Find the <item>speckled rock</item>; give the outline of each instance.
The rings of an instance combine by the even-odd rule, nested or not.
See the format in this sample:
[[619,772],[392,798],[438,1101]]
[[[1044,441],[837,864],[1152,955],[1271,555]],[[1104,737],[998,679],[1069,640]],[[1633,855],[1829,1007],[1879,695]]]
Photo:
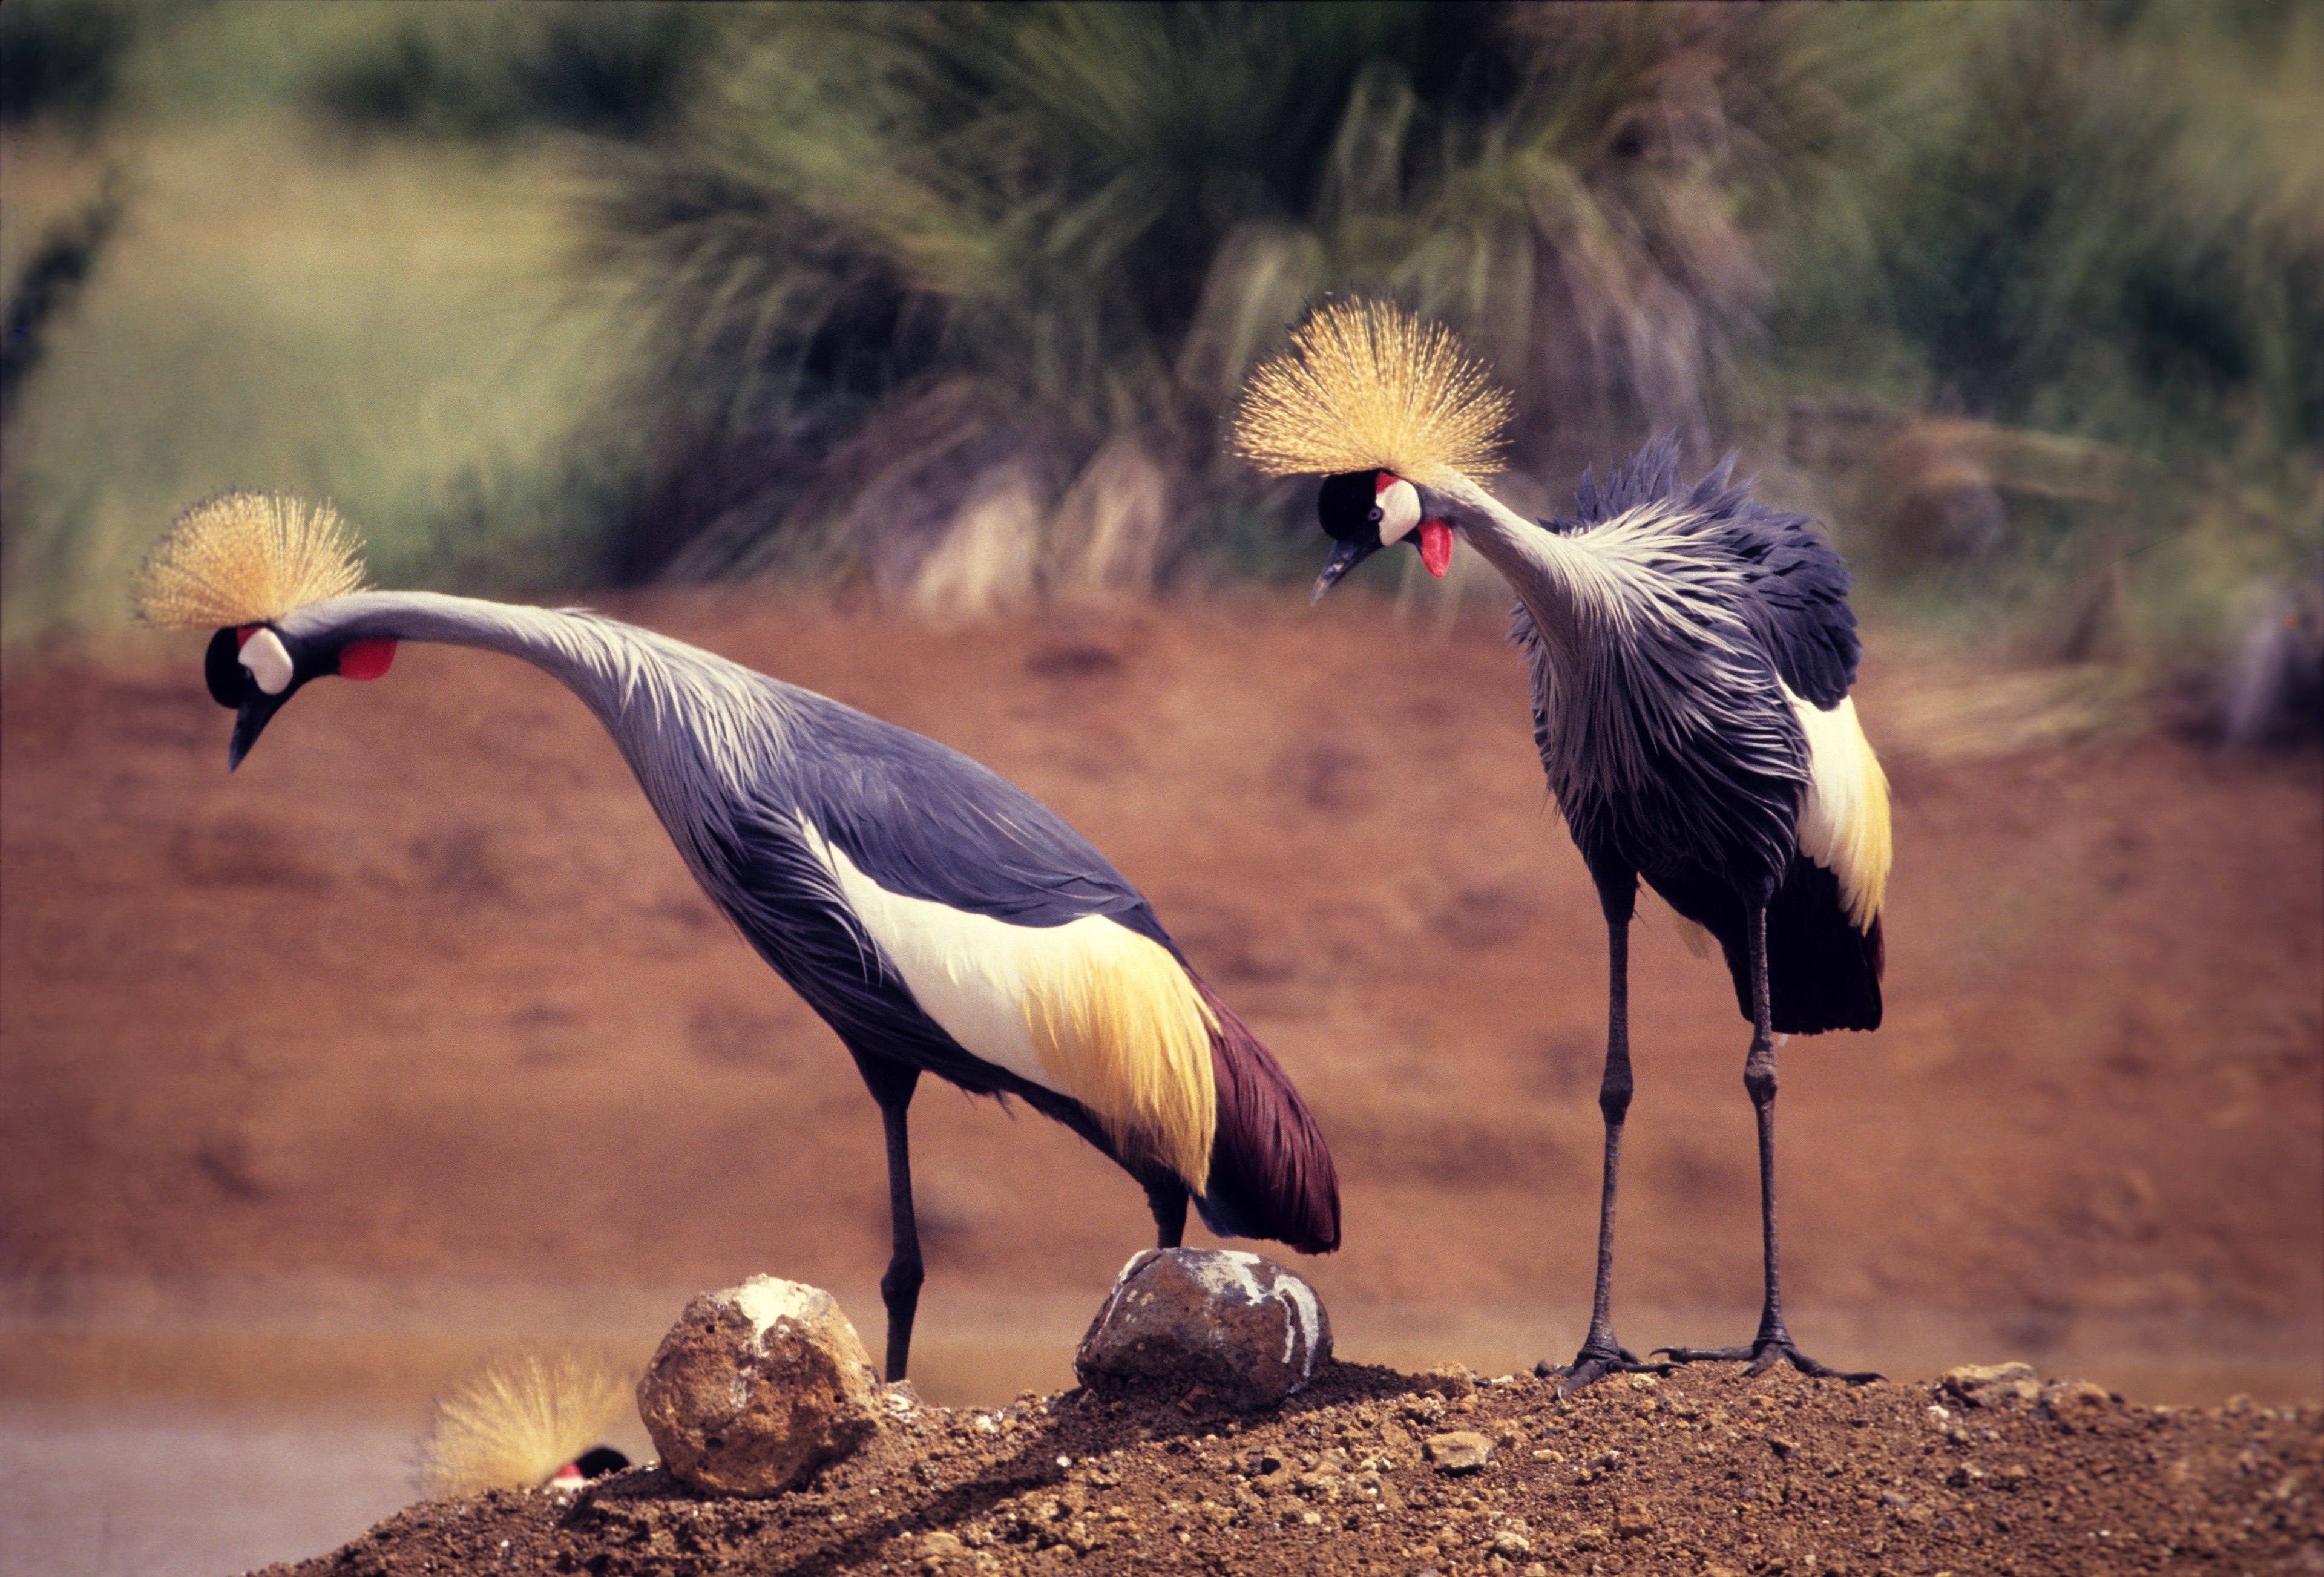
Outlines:
[[694,1297],[664,1339],[637,1388],[640,1415],[667,1471],[686,1483],[715,1493],[769,1495],[800,1484],[821,1467],[852,1453],[871,1438],[891,1408],[866,1349],[833,1297],[819,1288],[759,1275],[735,1288]]
[[1075,1352],[1075,1372],[1082,1384],[1099,1393],[1159,1387],[1200,1388],[1231,1405],[1245,1409],[1273,1405],[1306,1384],[1332,1355],[1329,1318],[1313,1287],[1297,1275],[1257,1255],[1237,1250],[1176,1249],[1143,1251],[1127,1264]]

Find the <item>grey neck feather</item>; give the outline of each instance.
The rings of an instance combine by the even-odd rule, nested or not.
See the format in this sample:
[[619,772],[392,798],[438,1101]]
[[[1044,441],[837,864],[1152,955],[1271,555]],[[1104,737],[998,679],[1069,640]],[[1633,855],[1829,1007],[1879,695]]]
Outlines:
[[1604,574],[1577,545],[1515,513],[1473,480],[1459,475],[1423,490],[1424,512],[1459,528],[1463,538],[1506,578],[1530,615],[1550,653],[1565,666],[1573,659],[1591,623],[1610,615]]
[[636,666],[633,648],[662,639],[576,610],[550,610],[423,592],[374,591],[329,599],[298,609],[280,622],[286,633],[328,642],[378,638],[469,646],[519,658],[555,676],[596,711],[604,712],[624,687],[623,674]]
[[329,645],[369,637],[469,646],[519,658],[557,678],[588,706],[613,736],[663,822],[692,862],[701,833],[724,830],[738,805],[764,798],[788,748],[791,688],[698,648],[586,611],[541,609],[428,592],[364,592],[307,605],[279,621],[285,633]]
[[1521,624],[1532,661],[1537,740],[1554,788],[1562,797],[1586,783],[1625,793],[1645,780],[1653,757],[1683,737],[1712,742],[1757,772],[1792,778],[1804,771],[1796,724],[1774,700],[1770,670],[1738,613],[1739,568],[1700,549],[1686,530],[1692,518],[1682,511],[1639,512],[1573,536],[1560,534],[1518,516],[1469,477],[1455,476],[1422,491],[1424,512],[1447,521],[1509,581],[1530,622]]

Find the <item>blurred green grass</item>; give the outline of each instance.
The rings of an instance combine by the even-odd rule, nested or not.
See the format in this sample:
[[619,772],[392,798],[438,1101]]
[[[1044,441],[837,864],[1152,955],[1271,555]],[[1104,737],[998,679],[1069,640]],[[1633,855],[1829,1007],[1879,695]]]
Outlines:
[[[5,615],[12,641],[60,622],[101,630],[124,620],[124,579],[170,517],[193,501],[232,485],[266,487],[332,499],[367,536],[375,576],[395,583],[507,588],[592,584],[598,523],[630,461],[617,452],[573,450],[574,422],[599,383],[602,324],[562,266],[571,239],[557,164],[533,156],[484,157],[456,147],[383,145],[318,154],[309,129],[290,119],[235,119],[157,130],[126,154],[128,217],[32,381],[8,435]],[[11,139],[4,152],[10,199],[0,265],[12,279],[49,223],[82,203],[101,178],[97,157],[60,140]]]

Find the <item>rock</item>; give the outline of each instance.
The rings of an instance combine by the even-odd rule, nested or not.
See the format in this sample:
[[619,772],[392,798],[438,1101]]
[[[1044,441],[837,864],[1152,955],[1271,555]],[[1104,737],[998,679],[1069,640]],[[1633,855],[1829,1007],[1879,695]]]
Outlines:
[[1457,1401],[1474,1395],[1476,1388],[1476,1377],[1465,1365],[1455,1362],[1435,1367],[1415,1377],[1415,1391],[1432,1392],[1449,1401]]
[[1305,1386],[1333,1352],[1329,1319],[1313,1287],[1293,1272],[1251,1253],[1235,1250],[1174,1249],[1141,1252],[1127,1264],[1074,1354],[1075,1376],[1096,1393],[1199,1385],[1240,1410],[1270,1406]]
[[920,1542],[918,1553],[923,1561],[939,1562],[966,1554],[966,1546],[959,1537],[948,1532],[938,1531],[927,1534]]
[[739,1286],[695,1297],[663,1340],[637,1388],[640,1415],[667,1471],[690,1486],[719,1493],[769,1496],[801,1483],[821,1467],[852,1453],[871,1438],[890,1411],[890,1400],[854,1329],[827,1292],[760,1275]]
[[1490,1545],[1491,1552],[1508,1560],[1514,1562],[1532,1553],[1530,1542],[1521,1534],[1512,1530],[1504,1530],[1495,1535]]
[[1487,1465],[1493,1449],[1493,1442],[1484,1434],[1472,1431],[1458,1431],[1429,1436],[1423,1445],[1427,1456],[1440,1472],[1457,1475],[1478,1471]]
[[2087,1428],[2112,1409],[2113,1398],[2106,1389],[2088,1381],[2072,1381],[2054,1385],[2040,1393],[2043,1407],[2053,1420],[2069,1428]]
[[2032,1366],[2020,1362],[2009,1362],[1996,1366],[1960,1366],[1946,1371],[1941,1379],[1944,1388],[1971,1406],[1997,1406],[2015,1401],[2032,1402],[2042,1394]]
[[1638,1537],[1653,1533],[1657,1524],[1647,1501],[1640,1499],[1627,1503],[1617,1516],[1616,1531],[1625,1537]]

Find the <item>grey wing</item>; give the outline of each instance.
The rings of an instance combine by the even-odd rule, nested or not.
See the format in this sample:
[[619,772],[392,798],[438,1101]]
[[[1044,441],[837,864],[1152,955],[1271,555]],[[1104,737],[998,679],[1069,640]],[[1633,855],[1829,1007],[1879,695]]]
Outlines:
[[957,751],[822,697],[801,696],[818,714],[794,765],[794,786],[819,828],[871,879],[888,890],[1022,926],[1048,927],[1101,914],[1176,952],[1143,896],[1081,835],[1031,795]]

